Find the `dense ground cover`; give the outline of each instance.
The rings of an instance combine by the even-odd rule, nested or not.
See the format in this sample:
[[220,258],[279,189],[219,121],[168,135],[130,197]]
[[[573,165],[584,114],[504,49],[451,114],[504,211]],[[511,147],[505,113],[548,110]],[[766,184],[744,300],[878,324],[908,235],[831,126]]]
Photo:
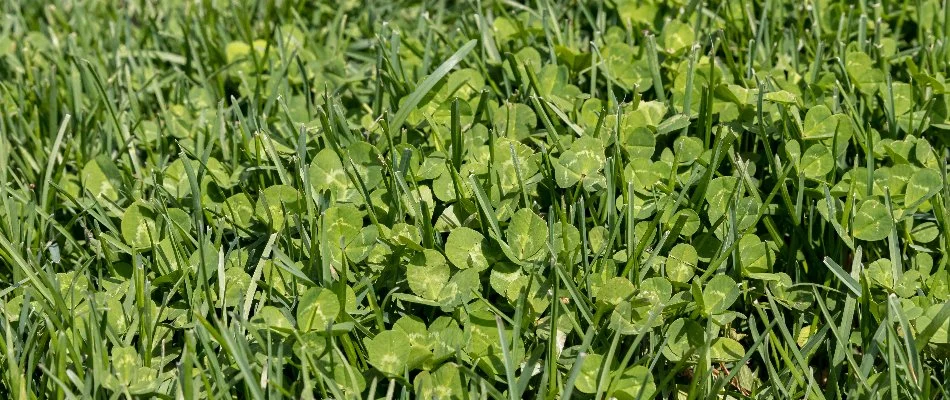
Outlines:
[[950,10],[945,1],[671,1],[645,0],[482,2],[142,1],[3,1],[0,18],[0,396],[7,398],[582,398],[947,398],[950,298],[947,162],[950,133]]

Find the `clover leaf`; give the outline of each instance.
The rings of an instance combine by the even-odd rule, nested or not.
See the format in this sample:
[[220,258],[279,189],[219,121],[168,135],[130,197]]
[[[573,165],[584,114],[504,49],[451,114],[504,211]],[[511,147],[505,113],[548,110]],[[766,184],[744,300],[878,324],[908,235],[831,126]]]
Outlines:
[[598,173],[603,169],[606,162],[603,145],[599,140],[586,136],[577,140],[572,144],[571,148],[563,153],[555,165],[555,176],[558,186],[565,188],[572,186],[581,181],[587,190],[593,190],[595,184],[599,183],[604,177]]
[[546,233],[547,229],[546,224],[542,218],[529,209],[520,209],[512,216],[511,221],[506,232],[508,245],[518,258],[523,261],[536,259],[544,254],[545,243],[547,239]]
[[703,311],[706,315],[710,316],[722,313],[728,310],[737,299],[740,293],[739,287],[733,279],[726,275],[717,275],[708,281],[702,291]]
[[483,248],[486,244],[485,237],[476,231],[469,228],[462,227],[452,231],[448,237],[445,248],[446,258],[457,268],[462,269],[473,268],[480,271],[488,268],[488,261],[483,252]]
[[877,241],[886,238],[895,225],[892,217],[885,206],[879,201],[875,199],[867,199],[861,203],[851,225],[852,227],[852,233],[855,238],[866,241]]
[[142,201],[136,201],[127,207],[122,217],[121,226],[122,235],[126,243],[132,248],[138,250],[143,250],[151,248],[152,243],[157,244],[161,238],[160,236],[159,225],[156,221],[156,213],[148,204]]
[[370,363],[381,372],[389,376],[401,376],[408,367],[408,363],[411,347],[409,336],[401,330],[386,330],[371,338],[365,339],[364,342]]
[[336,294],[329,289],[314,287],[302,293],[298,307],[296,316],[298,329],[304,332],[317,331],[324,331],[335,320],[341,309],[340,303]]

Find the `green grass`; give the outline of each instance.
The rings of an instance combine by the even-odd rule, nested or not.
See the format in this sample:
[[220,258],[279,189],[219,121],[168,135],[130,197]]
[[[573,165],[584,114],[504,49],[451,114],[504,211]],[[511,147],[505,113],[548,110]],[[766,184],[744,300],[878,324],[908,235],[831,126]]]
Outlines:
[[2,1],[0,12],[0,398],[414,398],[479,399],[948,398],[950,359],[950,186],[947,182],[950,136],[950,7],[945,0],[761,2],[680,0],[342,2],[300,1]]

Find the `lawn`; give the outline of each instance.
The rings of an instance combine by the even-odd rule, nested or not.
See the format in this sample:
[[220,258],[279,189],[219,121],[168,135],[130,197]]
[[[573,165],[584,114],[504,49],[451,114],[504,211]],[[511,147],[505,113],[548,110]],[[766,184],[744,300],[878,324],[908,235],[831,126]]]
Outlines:
[[14,399],[270,399],[539,399],[950,398],[950,149],[950,7],[945,0],[697,0],[367,1],[267,0],[13,0],[0,3],[0,397]]

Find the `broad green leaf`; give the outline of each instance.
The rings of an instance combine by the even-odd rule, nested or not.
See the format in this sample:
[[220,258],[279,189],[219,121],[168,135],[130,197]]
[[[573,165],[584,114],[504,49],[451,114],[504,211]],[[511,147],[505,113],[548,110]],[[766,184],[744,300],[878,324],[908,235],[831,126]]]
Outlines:
[[690,117],[685,114],[675,114],[672,115],[657,126],[656,134],[661,135],[665,135],[675,131],[678,131],[689,126],[690,122]]
[[687,283],[693,276],[698,263],[698,255],[696,250],[692,245],[685,243],[679,243],[672,248],[667,256],[666,265],[666,275],[671,281],[681,283]]
[[940,235],[941,231],[936,222],[926,221],[925,222],[915,223],[910,233],[913,240],[918,243],[931,243]]
[[693,45],[695,41],[695,35],[691,27],[687,24],[674,19],[666,23],[659,38],[659,42],[662,46],[664,51],[671,54],[678,54],[684,51],[689,47]]
[[723,176],[711,180],[704,195],[705,199],[709,205],[709,222],[715,222],[724,215],[728,207],[729,202],[737,188],[738,178],[731,176]]
[[378,236],[377,228],[372,225],[364,227],[363,222],[364,213],[351,204],[346,204],[328,208],[322,217],[325,231],[324,238],[331,257],[335,262],[342,262],[344,254],[350,262],[360,262],[368,256]]
[[621,22],[626,26],[633,24],[638,24],[649,25],[654,23],[659,9],[659,5],[652,2],[646,2],[635,0],[619,0],[615,2]]
[[410,289],[417,295],[425,299],[435,301],[439,299],[440,293],[447,283],[450,277],[450,269],[445,259],[439,252],[429,249],[425,249],[424,252],[416,253],[412,258],[407,266],[406,276]]
[[[601,129],[608,128],[616,128],[616,109],[605,108],[605,102],[596,98],[591,98],[584,101],[578,116],[577,124],[584,128],[586,134],[593,135],[601,122],[600,117],[603,112],[606,112]],[[612,126],[610,123],[612,118],[614,121]]]
[[178,208],[167,208],[166,211],[168,219],[169,229],[176,228],[180,234],[190,234],[192,227],[192,218],[185,210]]
[[174,248],[169,238],[164,238],[156,247],[156,251],[153,257],[158,264],[162,274],[167,274],[180,269],[180,264],[177,256],[176,257]]
[[506,289],[505,296],[513,305],[517,303],[522,295],[526,295],[527,304],[530,308],[530,311],[539,314],[543,312],[550,304],[550,295],[551,285],[539,279],[531,279],[526,275],[518,275],[514,280],[509,283]]
[[[867,169],[859,167],[849,170],[842,175],[838,183],[835,184],[831,189],[831,193],[833,196],[840,197],[849,194],[851,190],[851,186],[854,186],[854,194],[859,199],[863,199],[866,197],[867,189]],[[876,187],[874,194],[877,194]]]
[[617,80],[624,89],[633,90],[635,86],[641,92],[648,90],[652,85],[652,80],[645,57],[638,60],[634,48],[624,43],[617,42],[608,44],[602,51],[608,72],[613,78]]
[[523,140],[529,137],[533,132],[537,125],[537,118],[530,106],[519,103],[504,103],[495,110],[493,120],[494,128],[500,135],[518,140]]
[[347,189],[350,185],[350,181],[346,174],[342,163],[336,153],[331,148],[323,148],[314,158],[311,162],[309,170],[309,181],[312,188],[317,192],[329,190],[337,194]]
[[885,206],[880,201],[873,199],[869,199],[862,202],[855,215],[852,224],[852,233],[855,238],[866,241],[878,241],[886,238],[895,225],[892,217]]
[[656,138],[652,130],[646,127],[629,127],[624,123],[620,138],[621,143],[629,153],[632,159],[645,162],[649,162],[655,151],[656,142]]
[[136,201],[127,207],[122,217],[121,224],[121,229],[123,238],[128,245],[134,249],[139,250],[149,249],[153,243],[158,244],[161,238],[155,213],[149,205],[142,201]]
[[255,211],[254,206],[247,194],[239,193],[230,197],[225,201],[223,209],[224,217],[232,223],[235,228],[239,228],[238,230],[250,228]]
[[702,346],[704,341],[704,330],[698,323],[692,320],[684,318],[680,318],[670,323],[664,334],[666,338],[666,344],[662,349],[662,354],[670,361],[677,362],[686,357],[691,352],[695,353],[695,350]]
[[423,371],[418,374],[413,381],[416,397],[422,399],[463,399],[467,393],[463,388],[463,384],[464,380],[457,364],[453,363],[445,363],[432,372],[427,371]]
[[557,57],[558,63],[569,67],[572,72],[576,72],[584,70],[591,65],[591,60],[592,56],[590,53],[577,48],[557,44],[553,46]]
[[633,293],[635,289],[632,283],[627,278],[621,277],[614,277],[604,283],[595,294],[595,296],[599,302],[603,302],[605,304],[616,306],[622,301],[627,300]]
[[800,105],[801,101],[799,97],[795,94],[791,92],[784,90],[777,90],[779,91],[769,92],[763,95],[764,100],[787,105]]
[[341,306],[337,297],[331,290],[323,288],[315,287],[309,289],[301,295],[296,316],[298,328],[303,332],[318,331],[323,331],[335,320],[341,309]]
[[[909,133],[915,133],[921,131],[926,131],[931,125],[932,120],[931,115],[927,110],[918,110],[916,111],[907,113],[896,117],[896,124],[902,132]],[[902,159],[903,161],[908,159]]]
[[874,175],[875,194],[884,196],[884,187],[893,196],[901,193],[905,193],[906,187],[911,178],[919,170],[909,164],[902,163],[889,167],[876,168]]
[[418,317],[406,315],[400,318],[393,325],[392,330],[400,330],[407,334],[411,346],[408,364],[410,369],[414,369],[420,366],[426,361],[432,357],[431,346],[428,332],[424,321]]
[[495,18],[492,24],[492,31],[496,40],[500,44],[514,39],[521,31],[514,20],[501,16],[500,16]]
[[905,207],[910,207],[918,204],[918,207],[943,188],[942,178],[938,172],[934,170],[926,168],[922,168],[917,170],[910,178],[905,188],[904,194],[904,201]]
[[118,200],[121,186],[121,173],[110,158],[104,155],[100,155],[86,163],[81,172],[81,182],[84,189],[94,197],[114,201]]
[[[916,142],[916,138],[910,135],[901,140],[895,140],[885,139],[880,142],[881,147],[895,163],[909,163],[912,159],[911,155],[915,153]],[[875,152],[880,150],[876,145]]]
[[734,103],[739,106],[747,106],[756,103],[758,91],[755,89],[748,89],[739,85],[731,84],[721,84],[716,89],[716,96],[723,99]]
[[142,363],[137,350],[132,346],[116,346],[112,351],[111,357],[112,365],[115,375],[122,383],[127,384],[131,383],[135,372]]
[[569,110],[573,108],[575,101],[581,93],[579,88],[572,84],[569,78],[569,72],[566,66],[551,64],[545,64],[538,75],[539,90],[542,97],[546,100],[552,103],[561,110]]
[[[438,178],[442,172],[446,170],[445,165],[446,159],[444,153],[438,151],[434,151],[427,156],[417,170],[416,169],[415,176],[416,180],[432,180]],[[506,147],[505,150],[509,150]]]
[[810,288],[799,286],[794,286],[791,278],[784,271],[774,274],[774,279],[769,279],[769,286],[778,302],[796,310],[803,311],[809,309],[814,301],[814,297]]
[[251,277],[242,267],[233,267],[225,269],[225,285],[226,287],[224,299],[224,304],[229,307],[240,305],[242,298],[246,295],[247,289],[250,283]]
[[547,226],[543,219],[529,209],[519,209],[512,217],[506,232],[507,240],[507,244],[519,259],[523,261],[536,259],[545,254],[544,249],[547,238]]
[[753,234],[747,234],[740,239],[738,247],[739,249],[740,263],[743,275],[748,276],[753,274],[770,272],[772,264],[774,261],[774,256],[766,243],[762,241],[759,237]]
[[509,287],[516,286],[512,284],[522,279],[525,277],[519,265],[508,262],[500,262],[492,265],[489,280],[490,285],[495,292],[507,298]]
[[536,72],[540,72],[542,65],[542,61],[540,53],[533,47],[528,46],[523,48],[514,55],[523,68],[529,68]]
[[465,100],[469,99],[482,90],[485,85],[485,79],[483,74],[476,69],[468,68],[463,68],[452,72],[447,76],[445,84],[440,89],[438,93],[435,97],[435,100],[441,103],[447,103],[456,97]]
[[656,308],[663,305],[669,301],[672,295],[672,286],[668,280],[662,277],[654,277],[643,280],[640,285],[638,296],[641,299],[647,300],[654,308]]
[[874,67],[874,63],[868,54],[861,52],[849,52],[846,56],[845,68],[852,82],[860,91],[866,95],[873,95],[884,81],[884,73],[880,70]]
[[[465,344],[465,350],[471,357],[480,359],[477,365],[481,370],[492,376],[505,373],[505,363],[500,346],[499,330],[494,315],[482,302],[470,304],[466,307],[468,311],[462,320],[465,327],[465,336],[468,340]],[[504,332],[509,341],[511,360],[518,366],[524,357],[525,351],[524,342],[519,338],[513,336],[511,330],[507,328]]]
[[834,160],[830,151],[823,143],[814,143],[807,148],[802,156],[798,166],[799,173],[810,179],[822,180],[834,167]]
[[929,341],[932,344],[945,345],[950,344],[950,318],[944,319],[942,323],[938,322],[938,324],[932,327],[930,325],[939,317],[942,309],[946,307],[946,304],[934,304],[927,308],[923,315],[919,316],[914,322],[915,327],[919,334],[929,327],[932,331]]
[[[503,193],[511,193],[520,191],[520,185],[538,173],[540,156],[533,151],[530,147],[511,139],[505,138],[496,139],[494,152],[495,156],[493,167],[497,173]],[[511,154],[513,148],[515,157]],[[519,173],[521,181],[519,184]]]
[[284,226],[286,222],[293,222],[293,217],[301,212],[304,208],[304,201],[299,191],[290,186],[284,185],[273,185],[261,191],[256,204],[255,209],[256,216],[275,231],[281,230]]
[[622,335],[633,335],[641,333],[646,330],[660,325],[662,322],[662,317],[655,317],[652,325],[647,324],[649,321],[649,313],[644,310],[649,306],[634,307],[630,301],[625,301],[616,306],[611,313],[609,328]]
[[668,230],[675,232],[684,237],[689,237],[698,231],[700,224],[700,220],[698,214],[692,209],[685,208],[678,211],[665,221],[665,225]]
[[441,316],[436,318],[433,322],[429,324],[429,334],[430,340],[433,344],[433,353],[435,358],[439,359],[455,355],[457,351],[460,351],[464,346],[466,339],[462,330],[454,319],[446,316]]
[[740,290],[736,282],[730,277],[726,275],[717,275],[708,281],[702,291],[702,295],[705,314],[710,316],[722,313],[729,309],[739,296]]
[[579,248],[581,243],[580,238],[580,234],[577,228],[570,224],[558,223],[554,225],[554,236],[553,251],[559,256],[566,255],[575,251]]
[[[369,225],[362,228],[358,234],[350,239],[345,245],[344,253],[349,261],[357,264],[367,258],[375,247],[378,236],[378,231],[377,227],[373,225]],[[335,250],[330,253],[335,256]]]
[[808,110],[804,122],[804,128],[802,133],[803,139],[825,139],[833,137],[837,129],[839,123],[838,119],[826,105],[818,105]]
[[246,57],[248,57],[252,50],[251,46],[244,42],[232,41],[227,44],[225,48],[225,53],[226,59],[228,63],[233,63]]
[[86,299],[84,299],[90,284],[86,276],[76,271],[69,271],[71,272],[59,273],[56,274],[56,279],[59,291],[70,308],[74,308]]
[[606,162],[603,145],[599,140],[585,136],[575,141],[570,148],[562,154],[555,165],[555,176],[558,186],[565,188],[570,187],[581,181],[587,190],[594,190],[595,185],[603,180],[603,176],[599,174]]
[[606,246],[609,234],[607,230],[604,226],[595,226],[590,228],[588,232],[588,241],[590,250],[596,253],[600,253]]
[[294,329],[288,318],[284,315],[282,311],[276,307],[268,305],[264,307],[260,310],[251,318],[250,323],[256,326],[260,329],[269,329],[281,335],[287,335]]
[[789,161],[795,165],[796,169],[800,169],[800,164],[802,153],[801,144],[796,140],[785,142],[784,147],[784,151]]
[[[165,170],[163,174],[162,186],[172,195],[179,199],[191,195],[192,187],[185,168],[183,159],[179,158],[170,164]],[[208,158],[205,167],[205,174],[201,179],[202,183],[207,182],[213,182],[222,187],[231,187],[231,181],[230,175],[226,171],[223,165],[216,158]],[[196,174],[203,168],[201,163],[197,160],[188,160]]]
[[374,337],[365,339],[364,342],[370,363],[381,372],[391,377],[402,376],[409,365],[408,364],[411,346],[409,337],[406,333],[400,330],[386,330],[378,334]]
[[583,393],[592,394],[596,392],[598,385],[601,370],[603,363],[603,355],[592,353],[586,356],[581,364],[580,371],[575,381],[575,385],[576,389]]
[[[909,113],[913,107],[914,101],[912,93],[913,89],[910,84],[902,82],[893,82],[891,85],[891,91],[893,98],[894,114],[900,116]],[[882,93],[886,93],[886,84],[881,87]]]
[[733,339],[724,337],[720,337],[713,340],[709,349],[710,355],[710,359],[715,362],[733,362],[741,360],[746,353],[745,349],[740,343]]
[[422,240],[421,233],[418,227],[404,223],[397,223],[393,225],[389,235],[390,240],[398,245],[402,245],[417,251],[422,251],[424,250],[421,244]]
[[478,232],[468,228],[462,227],[454,230],[450,233],[446,242],[445,249],[446,256],[451,263],[457,268],[462,269],[473,268],[479,271],[488,268],[488,262],[483,252],[483,248],[486,244],[485,237]]
[[[645,192],[652,193],[654,186],[664,178],[668,178],[670,169],[664,162],[653,162],[645,157],[643,158],[633,158],[627,165],[624,172],[625,180],[634,182],[634,189],[640,192]],[[652,147],[650,151],[652,155]]]
[[928,139],[922,137],[917,142],[916,147],[915,145],[914,159],[920,166],[934,168],[932,167],[937,167],[936,162],[936,157],[934,154],[933,146],[926,140]]
[[203,273],[209,279],[216,277],[219,261],[219,255],[218,250],[211,242],[206,241],[195,250],[191,255],[188,261],[191,271],[201,277]]
[[868,265],[865,270],[865,274],[867,275],[869,281],[873,282],[877,286],[889,289],[894,289],[893,281],[894,277],[891,260],[885,259],[878,259]]
[[626,400],[647,399],[654,398],[656,393],[656,385],[653,376],[648,368],[644,366],[638,365],[627,369],[621,374],[617,383],[617,391],[613,392],[613,398],[620,400]]
[[626,113],[626,117],[623,122],[631,128],[640,127],[647,127],[655,129],[661,124],[667,112],[667,107],[664,103],[657,101],[644,101],[639,103],[636,109]]
[[695,137],[685,136],[679,136],[674,142],[673,147],[676,161],[681,167],[690,165],[699,158],[703,151],[703,144],[701,139]]
[[469,268],[456,273],[449,279],[448,283],[441,288],[438,301],[444,311],[449,311],[462,304],[468,303],[475,297],[475,293],[480,291],[479,269],[475,268]]

